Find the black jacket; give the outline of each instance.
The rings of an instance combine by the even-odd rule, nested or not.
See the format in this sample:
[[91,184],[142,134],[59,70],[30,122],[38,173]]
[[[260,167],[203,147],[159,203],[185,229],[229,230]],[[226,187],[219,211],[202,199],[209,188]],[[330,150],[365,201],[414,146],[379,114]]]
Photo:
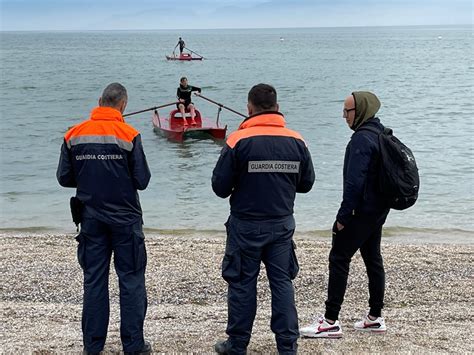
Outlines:
[[342,225],[347,225],[355,215],[362,216],[370,216],[379,217],[384,214],[388,214],[389,210],[384,200],[378,191],[378,171],[377,166],[380,155],[377,133],[362,129],[366,126],[371,126],[377,128],[382,132],[384,127],[380,122],[378,118],[372,118],[360,126],[353,134],[346,148],[343,172],[343,199],[336,218]]
[[278,112],[265,112],[248,118],[240,126],[238,130],[229,136],[213,172],[212,181],[212,187],[215,193],[222,198],[230,197],[231,214],[236,217],[246,219],[269,219],[292,215],[296,192],[305,193],[311,190],[315,177],[311,156],[300,134],[285,127],[284,117]]
[[91,118],[70,129],[65,135],[57,172],[57,179],[61,186],[77,188],[76,195],[85,205],[84,216],[95,218],[107,224],[120,225],[129,225],[141,220],[142,213],[137,190],[144,190],[148,185],[150,178],[150,173],[143,150],[139,132],[129,125],[125,123],[120,112],[108,107],[98,107],[92,111]]
[[184,99],[185,101],[185,106],[189,105],[191,102],[191,94],[196,91],[200,93],[201,92],[201,88],[188,85],[185,89],[181,84],[177,89],[177,95],[178,99]]

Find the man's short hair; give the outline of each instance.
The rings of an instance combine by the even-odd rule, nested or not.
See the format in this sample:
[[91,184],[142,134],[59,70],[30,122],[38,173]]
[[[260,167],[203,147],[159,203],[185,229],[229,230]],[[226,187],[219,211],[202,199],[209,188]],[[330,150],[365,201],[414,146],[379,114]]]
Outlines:
[[267,110],[276,109],[277,103],[277,94],[275,88],[270,85],[261,83],[252,87],[248,94],[248,102],[252,104],[256,108],[262,110]]
[[181,83],[185,80],[187,80],[187,77],[181,77],[180,82]]
[[127,91],[125,87],[119,83],[110,83],[104,90],[101,97],[101,102],[102,106],[117,107],[123,100],[127,100]]

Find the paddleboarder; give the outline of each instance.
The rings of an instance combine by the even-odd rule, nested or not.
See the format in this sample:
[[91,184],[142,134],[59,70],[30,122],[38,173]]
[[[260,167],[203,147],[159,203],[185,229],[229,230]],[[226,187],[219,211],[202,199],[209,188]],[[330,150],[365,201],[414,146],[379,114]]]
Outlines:
[[185,47],[185,43],[183,39],[180,36],[177,44],[174,49],[175,51],[178,46],[179,46],[180,55],[182,54]]

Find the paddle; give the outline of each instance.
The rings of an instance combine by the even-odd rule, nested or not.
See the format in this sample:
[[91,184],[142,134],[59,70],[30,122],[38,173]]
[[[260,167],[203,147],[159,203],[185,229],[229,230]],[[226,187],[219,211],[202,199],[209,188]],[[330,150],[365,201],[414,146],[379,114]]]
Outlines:
[[193,53],[204,59],[205,59],[203,56],[197,53],[186,47],[184,48],[186,49],[192,53]]
[[171,103],[162,105],[153,107],[146,109],[130,113],[125,114],[121,117],[125,117],[141,113],[154,110],[161,108],[167,107],[170,106],[175,105],[179,102],[173,102]]
[[224,108],[232,112],[245,118],[247,117],[246,115],[242,114],[241,113],[234,110],[224,105],[206,97],[200,94],[196,94],[195,92],[195,96],[199,97],[208,101],[220,107],[220,108]]

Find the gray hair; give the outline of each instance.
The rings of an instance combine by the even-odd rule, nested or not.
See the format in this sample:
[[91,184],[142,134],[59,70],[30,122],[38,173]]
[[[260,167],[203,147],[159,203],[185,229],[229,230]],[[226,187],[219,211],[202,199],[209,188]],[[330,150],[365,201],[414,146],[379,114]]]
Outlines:
[[102,106],[113,107],[117,107],[123,100],[127,100],[127,92],[125,87],[119,83],[110,83],[104,90],[101,97],[101,102]]

